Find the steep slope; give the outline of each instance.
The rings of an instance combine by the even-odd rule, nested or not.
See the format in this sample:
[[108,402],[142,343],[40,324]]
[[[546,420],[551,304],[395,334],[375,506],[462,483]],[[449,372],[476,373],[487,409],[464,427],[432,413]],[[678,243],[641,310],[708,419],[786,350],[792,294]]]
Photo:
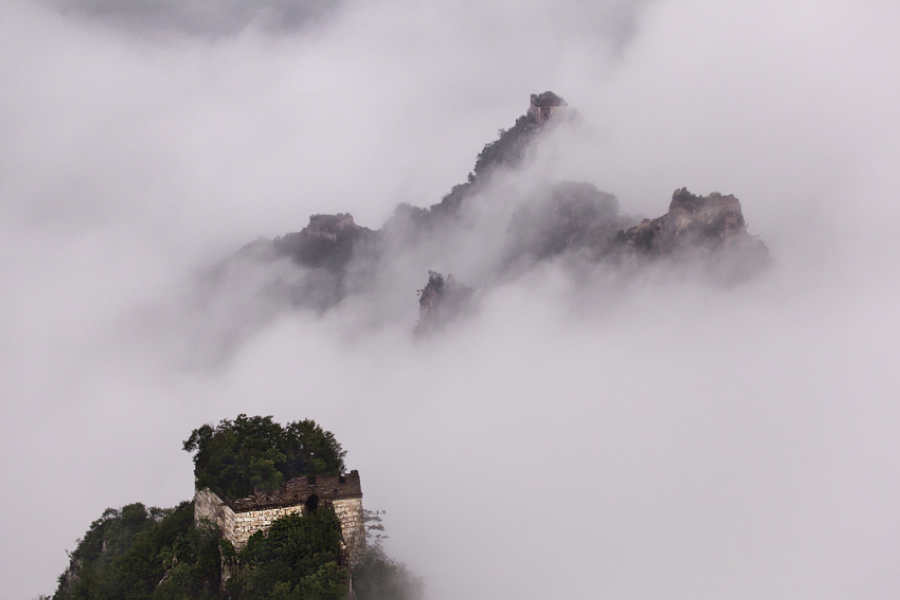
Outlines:
[[[139,502],[116,509],[106,509],[76,544],[66,571],[60,576],[53,600],[279,600],[290,599],[345,600],[352,588],[355,600],[381,600],[386,589],[397,600],[419,600],[422,596],[422,582],[386,556],[379,543],[383,529],[378,514],[360,510],[354,529],[361,539],[349,540],[339,502],[328,495],[329,488],[344,480],[361,497],[358,472],[344,473],[343,450],[333,435],[309,419],[281,425],[267,417],[239,415],[235,420],[222,420],[217,426],[204,425],[192,431],[183,448],[194,455],[196,499],[169,509],[149,508]],[[219,520],[209,518],[203,507],[204,498],[214,494],[210,487],[223,495],[234,508],[246,515],[256,515],[260,506],[288,504],[300,493],[302,510],[272,511],[278,515],[266,518],[239,544],[234,544]],[[369,537],[366,522],[375,533]]]
[[[303,230],[247,245],[233,259],[265,264],[286,259],[300,270],[302,276],[270,285],[265,291],[293,305],[325,311],[350,296],[372,294],[382,280],[402,268],[414,268],[417,259],[423,271],[439,264],[455,265],[475,249],[485,248],[475,260],[469,259],[469,274],[478,280],[467,282],[481,289],[520,274],[537,264],[565,255],[593,263],[641,265],[662,258],[706,261],[717,278],[730,283],[751,277],[768,263],[768,252],[764,244],[748,233],[738,198],[715,193],[702,197],[681,189],[674,193],[667,213],[655,219],[637,220],[620,212],[617,198],[587,182],[543,181],[523,189],[515,185],[520,170],[546,133],[563,124],[577,128],[580,117],[554,92],[531,95],[529,110],[496,140],[484,146],[465,182],[453,187],[440,201],[426,208],[400,204],[380,230],[359,226],[350,214],[313,215]],[[448,292],[470,288],[434,272],[429,278],[420,297],[420,331],[433,328],[464,304],[471,292],[454,297],[450,310]],[[514,206],[510,213],[494,208],[494,204]]]

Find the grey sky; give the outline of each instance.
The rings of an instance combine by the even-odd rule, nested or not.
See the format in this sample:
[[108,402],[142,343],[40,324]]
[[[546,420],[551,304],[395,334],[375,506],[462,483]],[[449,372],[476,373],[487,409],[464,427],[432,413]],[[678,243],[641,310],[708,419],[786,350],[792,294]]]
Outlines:
[[[894,71],[900,10],[895,2],[662,0],[645,4],[530,1],[481,3],[349,2],[306,25],[285,30],[245,17],[246,5],[217,5],[209,22],[183,7],[95,19],[88,11],[13,0],[0,7],[0,132],[0,230],[7,244],[0,263],[7,291],[1,302],[4,493],[0,507],[6,594],[20,599],[51,591],[77,538],[105,507],[136,501],[169,506],[191,495],[190,459],[179,447],[192,426],[243,412],[319,420],[350,449],[349,464],[361,471],[367,506],[388,509],[389,551],[423,575],[431,598],[894,598],[900,590],[898,505],[897,306],[899,82]],[[396,318],[372,330],[370,305],[350,302],[320,319],[302,312],[282,316],[255,331],[227,362],[208,369],[185,368],[185,352],[204,352],[197,340],[225,329],[233,317],[258,308],[239,286],[203,315],[182,304],[195,271],[252,239],[300,229],[311,212],[351,211],[359,223],[379,227],[398,201],[430,205],[467,174],[479,149],[525,110],[529,92],[553,88],[581,111],[590,127],[578,135],[560,132],[520,180],[581,178],[617,195],[624,211],[658,216],[676,187],[737,194],[751,229],[770,245],[776,264],[766,275],[742,287],[723,289],[654,271],[624,286],[600,275],[576,282],[552,264],[486,293],[479,313],[444,337],[421,345],[410,342],[417,279],[377,296]],[[457,260],[470,264],[488,244]],[[243,23],[207,35],[223,22]]]
[[237,34],[247,28],[263,28],[271,33],[294,33],[318,22],[339,9],[342,4],[341,0],[135,0],[126,1],[114,0],[44,0],[49,6],[57,9],[70,16],[103,21],[112,26],[125,28],[134,33],[170,33],[212,37],[229,36]]

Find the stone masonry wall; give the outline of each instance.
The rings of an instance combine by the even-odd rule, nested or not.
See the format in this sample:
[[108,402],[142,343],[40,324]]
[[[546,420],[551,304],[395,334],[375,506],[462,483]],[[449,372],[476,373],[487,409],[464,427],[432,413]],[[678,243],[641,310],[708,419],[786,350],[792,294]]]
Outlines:
[[230,542],[237,548],[242,548],[253,534],[261,530],[266,531],[275,520],[291,514],[303,514],[303,505],[276,508],[235,513],[234,525]]
[[[268,529],[274,521],[290,514],[298,513],[302,515],[304,508],[302,504],[259,510],[235,512],[216,494],[208,489],[195,492],[195,521],[207,520],[218,526],[223,536],[237,549],[243,548],[251,536],[258,531]],[[365,532],[363,520],[362,498],[346,498],[332,501],[333,507],[341,525],[346,555],[352,565],[358,560],[365,545]]]
[[348,559],[351,564],[355,564],[361,558],[362,552],[365,547],[365,530],[363,518],[362,498],[335,499],[332,504],[336,514],[341,523],[342,534]]
[[233,538],[233,534],[235,523],[235,513],[218,495],[208,489],[196,491],[194,501],[195,522],[199,523],[204,520],[208,521],[218,526],[223,536],[234,544]]

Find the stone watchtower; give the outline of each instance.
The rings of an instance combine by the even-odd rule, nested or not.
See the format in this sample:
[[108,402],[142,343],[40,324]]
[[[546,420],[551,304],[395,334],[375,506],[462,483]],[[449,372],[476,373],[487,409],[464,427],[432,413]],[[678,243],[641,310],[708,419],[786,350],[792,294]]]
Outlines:
[[257,492],[250,496],[234,500],[224,500],[209,489],[197,490],[194,500],[195,521],[207,520],[218,526],[223,536],[237,549],[243,548],[253,533],[267,530],[276,519],[295,513],[306,514],[322,505],[331,505],[341,523],[344,553],[349,565],[358,562],[365,545],[361,486],[358,471],[354,470],[348,474],[340,476],[303,476],[290,479],[278,489],[270,493]]
[[565,100],[551,91],[547,91],[539,94],[531,94],[530,99],[530,105],[527,114],[539,123],[543,123],[550,119],[553,115],[564,110],[567,105]]

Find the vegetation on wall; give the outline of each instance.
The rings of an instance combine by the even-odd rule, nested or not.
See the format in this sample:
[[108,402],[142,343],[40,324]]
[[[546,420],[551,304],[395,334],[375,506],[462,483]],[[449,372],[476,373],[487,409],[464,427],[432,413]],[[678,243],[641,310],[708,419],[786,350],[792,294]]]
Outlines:
[[[70,554],[69,566],[60,578],[53,600],[343,600],[347,594],[351,573],[342,556],[340,520],[327,502],[309,513],[288,515],[273,522],[268,531],[255,533],[238,553],[212,523],[195,524],[193,502],[184,502],[172,509],[148,508],[139,503],[107,510],[94,522]],[[334,436],[310,420],[293,422],[283,427],[268,417],[248,417],[242,414],[232,421],[223,419],[216,428],[206,425],[194,430],[183,446],[194,454],[197,487],[205,487],[238,498],[255,488],[280,485],[281,480],[301,474],[342,473],[344,452]],[[422,600],[422,584],[402,566],[388,559],[381,547],[383,529],[378,512],[369,512],[367,522],[367,546],[358,565],[352,571],[352,581],[357,600]]]
[[274,521],[267,533],[258,532],[251,536],[246,547],[237,555],[238,570],[228,583],[228,591],[234,600],[342,600],[347,592],[348,572],[342,564],[340,522],[329,505],[305,515],[292,514]]
[[240,415],[234,420],[223,420],[216,426],[204,425],[194,430],[182,447],[193,454],[196,489],[209,488],[224,498],[237,499],[251,494],[256,489],[268,492],[276,489],[286,480],[300,475],[341,474],[345,471],[344,458],[345,452],[332,433],[324,430],[312,420],[296,421],[283,426],[270,417]]

